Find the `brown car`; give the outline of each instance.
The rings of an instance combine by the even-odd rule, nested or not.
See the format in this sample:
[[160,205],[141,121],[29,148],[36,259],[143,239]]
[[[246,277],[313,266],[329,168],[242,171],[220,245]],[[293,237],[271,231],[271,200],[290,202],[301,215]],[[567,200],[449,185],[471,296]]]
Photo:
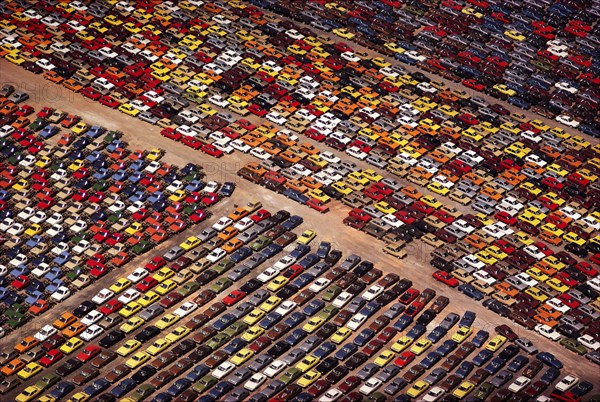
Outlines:
[[283,335],[285,335],[290,331],[291,327],[290,325],[283,323],[278,323],[270,330],[266,333],[266,336],[273,341],[280,338]]
[[283,233],[280,237],[275,240],[274,243],[282,247],[285,247],[296,240],[297,239],[297,235],[295,233],[291,232],[287,232]]
[[150,362],[151,366],[158,370],[163,368],[175,360],[177,357],[174,353],[170,351],[166,351]]
[[458,357],[458,356],[454,354],[449,356],[448,356],[444,362],[442,363],[441,368],[445,370],[446,372],[450,372],[451,371],[459,365],[462,360],[462,358]]
[[337,280],[336,284],[342,288],[346,288],[356,281],[358,279],[356,275],[353,273],[346,273],[338,280]]
[[171,372],[167,370],[163,370],[155,375],[150,381],[150,385],[151,385],[157,389],[161,388],[162,387],[168,383],[175,377]]
[[476,346],[471,342],[464,342],[464,343],[460,345],[457,349],[454,354],[460,358],[460,359],[464,359],[468,356],[475,350]]
[[449,303],[449,298],[445,296],[438,296],[437,298],[431,306],[431,310],[438,314],[443,311],[443,310]]
[[212,305],[206,310],[202,313],[211,319],[215,318],[217,316],[223,312],[226,308],[225,304],[221,303],[222,302],[217,302]]
[[115,366],[111,371],[107,373],[105,377],[104,377],[108,382],[113,383],[119,380],[131,372],[130,368],[124,364],[120,364],[120,365]]
[[97,368],[89,367],[84,367],[78,375],[73,378],[72,382],[76,385],[80,386],[86,383],[99,375],[99,371]]
[[114,360],[117,356],[116,352],[114,352],[110,350],[104,350],[92,360],[91,363],[92,366],[98,368],[104,367],[106,365],[110,362]]
[[390,322],[390,319],[383,315],[380,315],[370,324],[369,328],[377,333],[387,326]]
[[6,378],[0,382],[0,394],[5,394],[21,384],[20,380],[16,378]]
[[444,380],[436,385],[448,392],[458,385],[462,380],[459,376],[458,376],[454,374],[445,378]]
[[202,328],[193,336],[194,343],[195,342],[199,344],[203,343],[210,339],[217,334],[217,330],[215,329],[211,326],[206,326]]
[[178,398],[173,400],[173,402],[191,402],[197,399],[198,394],[193,390],[191,389],[187,389],[189,390],[184,391]]
[[300,292],[297,296],[294,297],[293,301],[296,303],[300,306],[313,299],[315,295],[315,293],[309,289],[304,289],[304,290]]
[[523,372],[523,375],[531,379],[535,377],[540,371],[543,367],[543,363],[542,362],[537,360],[533,360],[526,366]]
[[399,281],[400,277],[396,274],[392,273],[389,273],[379,280],[377,284],[386,288],[386,289],[391,286],[392,286]]
[[228,355],[225,352],[221,351],[217,351],[213,353],[212,353],[206,361],[205,363],[210,369],[214,368],[227,359]]
[[185,327],[189,328],[193,331],[194,331],[209,321],[209,317],[201,313],[200,313],[191,318],[190,320],[185,323]]
[[339,326],[343,326],[353,315],[351,312],[345,309],[345,310],[340,311],[332,321],[335,325]]
[[175,377],[179,377],[182,373],[186,371],[192,366],[194,362],[190,359],[186,357],[183,357],[175,362],[168,371]]
[[415,364],[417,365],[412,366],[403,376],[404,379],[409,382],[413,382],[414,381],[422,375],[425,371],[425,367],[419,364]]

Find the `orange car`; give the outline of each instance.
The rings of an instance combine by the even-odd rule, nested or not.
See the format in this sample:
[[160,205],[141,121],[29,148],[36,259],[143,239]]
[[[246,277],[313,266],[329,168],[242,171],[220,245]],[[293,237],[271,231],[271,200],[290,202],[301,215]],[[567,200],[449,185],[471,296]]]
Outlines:
[[513,298],[517,296],[519,293],[518,289],[514,288],[513,286],[506,282],[502,282],[495,285],[495,289],[500,292],[502,292],[508,295]]
[[231,254],[244,245],[244,244],[240,239],[236,238],[232,238],[227,241],[221,248],[229,254]]
[[559,246],[563,241],[562,237],[556,235],[552,233],[547,231],[542,231],[539,236],[541,240],[545,241],[556,246]]
[[301,181],[302,184],[311,189],[318,189],[322,187],[323,185],[311,176],[305,176]]
[[39,344],[38,340],[32,336],[28,336],[24,338],[14,347],[15,351],[19,352],[20,353],[24,353],[31,349]]
[[280,157],[289,162],[294,164],[299,162],[302,158],[296,153],[292,150],[288,149],[283,152],[279,154]]
[[554,276],[557,272],[556,268],[551,267],[549,263],[545,261],[538,261],[533,265],[545,274],[549,276]]
[[474,247],[480,250],[481,250],[488,246],[488,244],[478,235],[474,233],[472,233],[464,238],[465,241],[470,244]]
[[69,312],[64,312],[59,318],[54,321],[53,326],[59,330],[61,330],[76,322],[77,322],[77,317],[72,314]]
[[539,322],[538,323],[547,325],[552,328],[558,325],[558,321],[553,317],[544,313],[538,313],[533,317],[535,321]]
[[302,143],[304,144],[300,144],[300,149],[304,152],[310,155],[318,154],[320,152],[318,148],[317,148],[313,145],[309,143]]
[[222,239],[225,241],[227,241],[234,237],[239,233],[238,229],[237,229],[232,226],[227,226],[223,231],[218,234],[218,238]]
[[70,325],[62,331],[63,337],[64,335],[67,339],[68,338],[74,337],[82,333],[86,329],[86,325],[83,324],[79,322],[77,322]]
[[242,207],[238,207],[232,212],[227,216],[235,222],[236,222],[248,215],[249,213],[246,209]]
[[407,186],[403,188],[402,187],[401,192],[402,192],[409,197],[416,200],[420,199],[420,198],[424,195],[417,190],[417,189],[412,186]]
[[26,363],[23,361],[19,359],[13,359],[4,366],[0,371],[0,373],[4,375],[5,376],[9,376],[16,373],[25,367]]

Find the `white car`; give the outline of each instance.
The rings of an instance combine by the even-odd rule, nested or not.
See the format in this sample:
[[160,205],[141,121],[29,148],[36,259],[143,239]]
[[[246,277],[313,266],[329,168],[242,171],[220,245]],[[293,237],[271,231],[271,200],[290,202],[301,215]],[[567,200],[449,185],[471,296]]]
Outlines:
[[578,92],[578,90],[576,87],[572,86],[567,82],[563,81],[559,81],[554,84],[555,87],[561,90],[574,94]]
[[246,153],[247,153],[253,148],[249,145],[248,145],[241,140],[239,139],[235,139],[229,143],[233,148],[239,151]]
[[175,131],[179,133],[183,136],[190,137],[195,137],[199,134],[189,126],[187,125],[182,125],[178,127],[177,127]]
[[220,379],[224,377],[229,374],[229,373],[235,369],[236,365],[228,361],[226,361],[222,363],[212,371],[211,375],[218,379]]
[[106,288],[105,288],[101,290],[92,298],[92,303],[93,301],[96,305],[100,305],[103,304],[114,296],[114,292]]
[[217,182],[213,181],[209,181],[203,189],[204,192],[210,192],[214,193],[219,189],[219,185]]
[[529,287],[537,286],[538,282],[538,281],[534,279],[528,274],[526,272],[522,272],[514,276],[516,277],[516,278],[525,284]]
[[554,341],[559,341],[562,337],[559,333],[549,326],[545,324],[537,324],[535,327],[536,332],[540,333],[543,336]]
[[328,390],[318,399],[318,402],[334,402],[340,398],[343,394],[339,389],[335,388],[332,388]]
[[352,146],[345,151],[348,155],[358,159],[360,160],[364,160],[368,155],[368,154],[362,151],[357,147],[356,146]]
[[510,384],[508,388],[510,392],[517,393],[525,388],[531,381],[532,380],[524,376],[519,376],[514,382]]
[[374,299],[378,296],[383,293],[385,289],[383,286],[377,285],[373,285],[364,292],[361,297],[366,300],[369,301]]
[[363,314],[357,313],[350,319],[346,325],[347,328],[353,331],[357,330],[367,319],[368,318],[367,316]]
[[596,351],[600,349],[600,342],[596,341],[591,335],[587,335],[580,336],[580,337],[576,339],[587,348]]
[[93,310],[89,312],[81,319],[81,323],[89,327],[90,326],[96,323],[101,320],[104,316],[101,312],[96,310]]
[[127,207],[127,212],[131,213],[129,214],[134,214],[140,210],[140,209],[145,208],[145,204],[141,201],[136,201]]
[[248,217],[244,217],[234,224],[234,228],[235,228],[240,232],[242,232],[254,225],[254,221],[250,218]]
[[560,208],[560,211],[566,215],[568,217],[574,220],[577,220],[581,218],[581,214],[575,209],[568,205],[563,206],[565,207]]
[[368,396],[380,387],[382,383],[382,381],[374,377],[372,377],[366,381],[359,389],[360,393]]
[[536,259],[539,260],[543,259],[545,256],[545,254],[541,252],[537,246],[533,245],[530,245],[523,248],[523,249],[527,254]]
[[577,128],[581,123],[570,116],[568,115],[559,115],[557,116],[556,116],[555,120],[569,127],[573,128]]
[[207,260],[213,263],[215,263],[224,257],[227,253],[223,249],[219,248],[216,248],[210,252],[206,257]]
[[192,301],[187,301],[174,311],[173,314],[182,318],[188,315],[194,311],[198,308],[198,304]]
[[543,167],[547,165],[547,162],[542,159],[537,155],[533,154],[532,154],[525,156],[525,160],[528,162],[532,162],[541,167]]
[[267,120],[280,125],[284,125],[287,121],[288,120],[279,114],[280,113],[274,112],[270,112],[265,116]]
[[484,270],[478,270],[472,274],[472,276],[488,284],[489,285],[493,285],[496,281],[496,279],[489,274],[489,273]]
[[4,138],[12,134],[16,130],[14,127],[7,125],[5,125],[0,128],[0,138]]
[[29,218],[30,221],[34,223],[38,223],[38,224],[42,223],[47,220],[47,215],[45,212],[41,211],[37,211],[34,215]]
[[183,189],[184,185],[182,184],[184,183],[179,180],[175,180],[164,190],[170,193],[173,193],[178,190]]
[[229,105],[229,102],[223,97],[219,95],[214,95],[210,97],[209,96],[208,101],[220,107],[225,108]]
[[51,267],[49,264],[45,263],[41,263],[34,269],[31,272],[32,275],[38,278],[42,277],[44,275],[50,271]]
[[227,217],[221,217],[217,222],[212,225],[212,228],[218,231],[221,231],[232,224],[233,220]]
[[127,277],[128,280],[135,284],[142,280],[144,278],[149,275],[149,273],[146,269],[139,267],[138,267],[129,275]]
[[279,305],[275,311],[275,313],[282,315],[280,316],[285,316],[293,310],[297,305],[298,304],[291,300],[288,300],[284,301]]
[[338,163],[342,160],[338,157],[333,153],[329,151],[324,151],[319,154],[320,157],[329,163]]
[[596,277],[597,278],[593,278],[587,281],[587,284],[595,290],[600,292],[600,278]]
[[555,388],[560,391],[565,392],[572,388],[574,386],[579,382],[579,378],[572,375],[567,375],[560,381],[555,385]]
[[44,58],[43,58],[36,61],[35,64],[45,70],[53,70],[56,66],[49,61],[48,59]]
[[140,292],[134,289],[127,289],[127,290],[123,292],[123,294],[118,297],[118,301],[119,301],[125,305],[131,302],[136,300],[141,296]]
[[582,221],[591,227],[595,230],[600,230],[600,221],[597,220],[593,217],[588,215],[580,220]]
[[315,281],[309,286],[309,290],[310,290],[316,293],[321,291],[331,283],[331,280],[328,279],[324,277],[320,278],[319,278]]
[[507,226],[509,225],[506,225],[501,222],[497,222],[493,224],[485,226],[481,229],[487,233],[497,239],[499,239],[508,235],[512,234],[514,231]]
[[64,221],[64,217],[59,213],[54,213],[47,218],[46,222],[52,225],[61,223]]
[[248,381],[243,385],[244,389],[251,391],[255,390],[259,387],[265,382],[267,378],[264,374],[260,373],[256,373],[250,377]]
[[64,231],[64,227],[63,226],[58,224],[54,224],[46,230],[46,234],[51,237],[55,236],[55,235]]
[[547,304],[556,310],[561,312],[563,314],[567,313],[570,309],[566,304],[559,299],[557,298],[553,298],[549,300],[545,303]]
[[274,360],[263,372],[267,377],[272,378],[283,370],[287,365],[284,361],[280,360]]
[[262,272],[262,273],[258,275],[256,279],[264,283],[265,283],[276,277],[281,271],[282,270],[277,269],[274,267],[270,267],[266,269]]
[[462,260],[468,264],[472,267],[478,270],[482,269],[484,268],[486,264],[484,263],[475,256],[472,254],[470,254],[463,257]]
[[34,336],[34,338],[38,340],[39,342],[43,342],[58,332],[58,330],[51,325],[46,325],[40,329]]
[[338,295],[334,300],[332,303],[332,305],[338,308],[342,308],[344,306],[354,297],[353,294],[352,294],[348,292],[344,291]]
[[282,270],[287,268],[295,263],[297,259],[289,255],[286,255],[282,257],[272,266],[276,269],[281,270]]
[[65,300],[71,296],[71,292],[69,288],[65,286],[61,286],[53,293],[52,293],[50,297],[55,300],[59,302]]
[[384,221],[384,222],[395,228],[397,228],[405,224],[394,215],[392,214],[387,214],[380,218]]
[[468,234],[470,234],[475,231],[475,227],[469,224],[464,220],[462,219],[458,219],[452,223],[453,226],[464,232]]
[[425,82],[422,82],[417,85],[417,88],[426,93],[435,94],[438,90],[430,84]]
[[428,402],[434,402],[441,398],[444,393],[447,392],[442,388],[437,386],[432,388],[424,395],[423,400],[423,401]]
[[230,144],[229,146],[229,144],[231,140],[227,138],[228,139],[223,139],[215,141],[212,145],[213,145],[224,153],[229,154],[233,153],[234,149]]
[[100,325],[94,324],[86,329],[80,336],[83,340],[88,341],[89,341],[95,338],[105,331],[104,330]]
[[91,247],[91,243],[86,240],[82,240],[74,246],[72,250],[73,254],[78,255],[82,254],[83,253],[88,249]]
[[250,154],[254,156],[259,159],[264,160],[270,159],[273,156],[267,152],[262,148],[258,147],[257,147],[250,150]]

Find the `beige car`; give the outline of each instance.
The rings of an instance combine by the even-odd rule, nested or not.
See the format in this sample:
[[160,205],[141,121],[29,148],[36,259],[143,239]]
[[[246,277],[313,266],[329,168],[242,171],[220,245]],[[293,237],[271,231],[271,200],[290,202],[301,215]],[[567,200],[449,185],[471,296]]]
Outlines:
[[426,233],[421,239],[422,241],[431,246],[435,248],[439,248],[444,246],[445,242],[436,237],[435,235],[431,233]]
[[393,255],[394,256],[400,259],[404,258],[407,256],[407,252],[404,248],[404,244],[396,243],[392,243],[387,245],[383,248],[383,251],[387,254]]

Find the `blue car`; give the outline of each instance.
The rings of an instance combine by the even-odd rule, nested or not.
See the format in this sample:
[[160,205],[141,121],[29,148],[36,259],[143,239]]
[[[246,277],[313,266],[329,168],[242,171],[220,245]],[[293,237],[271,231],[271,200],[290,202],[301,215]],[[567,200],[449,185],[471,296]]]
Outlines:
[[465,284],[461,284],[458,288],[459,291],[464,294],[471,298],[472,298],[478,301],[482,300],[484,298],[484,294],[476,289],[472,285],[464,283]]
[[307,196],[296,190],[290,188],[286,188],[282,193],[284,196],[292,200],[304,205],[308,202],[310,198]]
[[306,316],[301,312],[295,311],[297,312],[292,313],[284,322],[287,326],[288,325],[293,328],[302,322],[306,319]]
[[306,316],[310,317],[312,316],[321,310],[321,309],[325,307],[325,302],[319,299],[315,300],[312,300],[302,311]]
[[258,326],[266,330],[270,329],[278,323],[283,317],[282,315],[278,313],[273,312],[271,313],[270,313],[265,317],[258,323]]
[[462,361],[464,362],[461,362],[456,371],[457,372],[453,373],[462,379],[465,379],[470,373],[474,368],[474,365],[470,362],[466,361]]
[[339,350],[335,353],[334,357],[339,360],[342,361],[348,358],[354,354],[358,349],[357,345],[353,343],[347,343]]
[[236,317],[232,314],[231,313],[227,313],[221,317],[215,322],[211,325],[218,331],[222,331],[226,329],[231,324],[236,321]]
[[104,180],[110,177],[110,173],[112,173],[107,168],[103,168],[98,170],[91,176],[95,179],[98,180]]
[[115,388],[113,388],[110,392],[111,394],[118,398],[119,398],[125,395],[137,386],[137,383],[133,380],[129,378],[122,380]]
[[152,402],[168,402],[172,401],[173,397],[174,396],[172,396],[166,392],[162,392],[153,397],[155,398],[153,398],[151,401]]
[[374,331],[368,328],[364,328],[353,341],[355,345],[359,346],[363,346],[368,343],[368,341],[372,339],[374,337],[375,333]]
[[506,363],[503,359],[499,357],[496,357],[490,361],[490,363],[483,369],[492,375],[496,374],[505,364]]
[[[218,383],[212,388],[208,394],[210,396],[218,400],[219,399],[221,398],[234,388],[233,384],[227,381],[223,381]],[[167,391],[167,392],[171,393],[169,391],[171,388]]]
[[176,381],[167,389],[167,393],[172,396],[175,397],[179,395],[189,388],[190,387],[192,383],[189,379],[185,378],[181,378]]
[[283,249],[284,248],[279,245],[274,243],[272,243],[260,252],[268,259],[273,257],[282,251]]
[[52,137],[57,134],[60,130],[57,126],[47,125],[39,134],[39,136],[45,139],[51,138]]
[[59,400],[67,395],[75,388],[74,384],[68,381],[64,381],[57,384],[57,386],[50,392],[50,396],[54,397],[57,400]]
[[301,329],[294,329],[284,340],[284,342],[288,343],[290,346],[294,346],[301,342],[307,336],[307,332]]
[[336,345],[333,343],[328,341],[320,345],[312,354],[317,357],[321,359],[323,359],[333,352],[336,348]]
[[440,340],[446,335],[448,331],[445,327],[438,326],[432,330],[426,337],[426,339],[430,340],[432,343],[436,343]]
[[191,381],[194,382],[198,380],[203,377],[209,373],[211,369],[205,364],[204,363],[196,366],[186,375],[186,378]]
[[426,356],[420,363],[423,366],[427,369],[431,368],[440,361],[443,356],[444,355],[442,355],[435,351],[430,351]]
[[439,353],[443,356],[447,355],[455,349],[458,345],[454,340],[449,339],[445,341],[435,350],[435,351]]
[[312,253],[311,253],[297,263],[299,265],[306,269],[310,268],[311,267],[316,264],[320,260],[318,256],[316,254]]
[[529,363],[529,358],[523,355],[518,355],[510,362],[507,368],[508,370],[512,372],[516,372],[520,370],[522,368]]
[[401,331],[405,330],[412,322],[413,321],[413,317],[403,314],[393,325],[393,326],[396,330]]
[[473,324],[476,318],[476,313],[468,310],[466,311],[465,311],[458,325],[460,327],[471,327]]
[[293,215],[281,224],[284,227],[288,230],[292,230],[298,226],[303,223],[303,218],[299,216],[295,215]]
[[536,359],[549,366],[553,368],[559,369],[559,370],[563,368],[563,363],[555,357],[552,353],[548,352],[541,352],[536,355]]
[[231,356],[240,350],[247,345],[247,342],[241,339],[241,338],[237,338],[230,341],[229,341],[223,350],[226,353]]
[[486,362],[492,358],[493,354],[494,353],[486,349],[485,349],[483,350],[482,350],[473,358],[472,363],[477,366],[479,367],[486,363]]
[[238,263],[244,260],[250,256],[253,252],[248,246],[244,246],[234,252],[230,257],[230,260],[235,263]]
[[307,285],[308,283],[312,282],[315,278],[314,276],[308,273],[303,273],[292,282],[292,284],[300,289]]
[[297,260],[301,258],[305,255],[311,250],[310,246],[306,245],[299,244],[291,251],[289,255]]
[[109,382],[103,378],[99,378],[101,379],[97,379],[91,384],[84,389],[83,392],[91,397],[92,397],[100,393],[105,390],[110,386],[110,382]]
[[205,185],[205,183],[200,180],[194,180],[187,184],[187,185],[184,189],[187,193],[200,191]]
[[489,336],[489,332],[482,330],[481,330],[477,332],[475,336],[471,341],[477,348],[482,347],[484,343],[485,343]]

